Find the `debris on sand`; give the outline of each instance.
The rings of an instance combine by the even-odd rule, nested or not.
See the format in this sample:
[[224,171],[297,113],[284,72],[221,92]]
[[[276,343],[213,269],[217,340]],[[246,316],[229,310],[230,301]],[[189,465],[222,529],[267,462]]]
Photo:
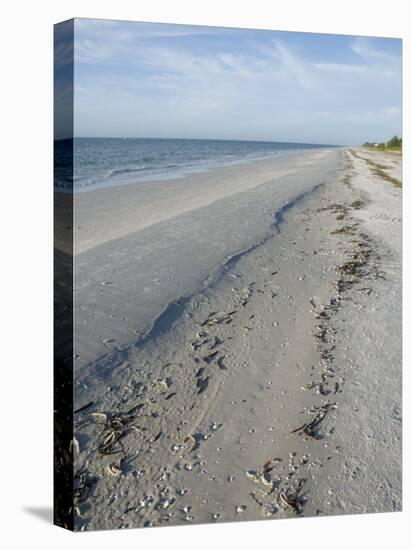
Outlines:
[[[98,452],[101,454],[113,454],[122,452],[122,449],[116,449],[116,445],[124,435],[131,422],[136,418],[134,414],[118,413],[111,415],[106,415],[106,421],[100,436],[100,441],[98,447]],[[98,419],[100,424],[103,420],[103,413]]]
[[191,435],[186,435],[183,440],[183,453],[187,453],[191,452],[197,448],[198,444],[195,438]]
[[290,432],[293,433],[304,434],[309,437],[317,440],[323,438],[323,436],[319,431],[319,427],[326,417],[329,411],[337,407],[337,403],[327,403],[319,408],[318,407],[318,412],[310,422],[305,423],[297,428]]
[[212,312],[206,320],[202,322],[200,326],[204,327],[205,326],[212,327],[210,326],[221,324],[228,324],[232,322],[232,318],[238,310],[234,310],[229,312]]
[[93,477],[85,471],[80,471],[75,473],[74,480],[74,490],[73,499],[74,509],[76,510],[83,501],[85,501],[89,494],[97,479]]
[[306,481],[305,479],[300,479],[295,487],[290,487],[281,489],[278,494],[278,503],[285,509],[290,509],[294,511],[297,515],[301,514],[303,507],[304,500],[301,497],[301,491]]
[[176,503],[176,499],[173,497],[169,498],[163,498],[159,500],[155,507],[157,510],[162,511],[167,510],[171,507]]
[[350,225],[346,225],[340,228],[330,232],[334,235],[343,234],[350,235],[354,235],[356,229],[356,225],[354,224]]
[[114,463],[107,465],[106,470],[109,475],[113,477],[115,477],[119,476],[122,472],[122,471],[118,464]]
[[223,359],[224,361],[224,356],[218,359],[217,364],[221,370],[225,370],[228,368],[225,365]]
[[207,388],[209,384],[209,377],[205,377],[207,378],[198,378],[197,383],[198,390],[198,394],[200,394],[204,392]]

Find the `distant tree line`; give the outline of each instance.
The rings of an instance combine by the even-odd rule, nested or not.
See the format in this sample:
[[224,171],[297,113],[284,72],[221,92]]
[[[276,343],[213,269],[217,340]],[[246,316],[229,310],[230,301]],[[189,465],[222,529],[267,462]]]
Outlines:
[[385,148],[394,149],[402,149],[402,138],[400,138],[396,135],[395,135],[385,143],[385,142],[380,143],[372,142],[366,142],[362,145],[365,147],[374,147],[382,149],[387,149]]

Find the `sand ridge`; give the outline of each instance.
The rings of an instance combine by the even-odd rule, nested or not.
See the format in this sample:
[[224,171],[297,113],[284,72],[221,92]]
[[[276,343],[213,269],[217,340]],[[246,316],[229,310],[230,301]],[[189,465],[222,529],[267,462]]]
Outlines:
[[[334,150],[291,155],[288,161],[293,163],[288,175],[284,174],[285,157],[243,166],[240,180],[248,183],[249,188],[245,190],[239,179],[239,167],[227,169],[224,182],[219,180],[222,170],[209,174],[211,185],[208,196],[215,198],[210,203],[172,216],[149,226],[136,230],[134,213],[130,211],[125,222],[121,216],[119,223],[126,223],[134,229],[126,235],[103,243],[75,256],[75,334],[76,375],[100,357],[140,339],[162,313],[168,305],[185,296],[189,296],[210,279],[211,275],[234,256],[249,249],[276,232],[276,216],[280,216],[301,197],[334,176],[340,152]],[[151,203],[153,194],[146,195],[139,185],[131,191],[125,185],[119,192],[119,203],[124,205],[124,193],[136,193],[135,199],[131,204],[142,203],[142,209],[156,209]],[[93,219],[97,233],[110,232],[111,227],[105,216],[103,220],[96,216],[95,205],[91,204],[88,219]],[[192,193],[197,197],[200,176],[179,180],[182,186],[191,186]],[[216,199],[216,181],[224,189],[227,196]],[[104,190],[79,195],[103,197],[108,195]],[[115,197],[114,188],[105,210],[110,211]],[[162,184],[153,187],[162,198],[165,194]],[[255,186],[256,169],[265,175]],[[180,193],[174,201],[180,203]],[[206,179],[202,184],[208,187]],[[179,184],[173,181],[174,188]]]

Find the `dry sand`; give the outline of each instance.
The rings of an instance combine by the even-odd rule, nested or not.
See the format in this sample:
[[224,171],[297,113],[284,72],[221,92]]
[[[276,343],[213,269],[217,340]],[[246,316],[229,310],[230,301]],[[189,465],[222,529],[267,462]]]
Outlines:
[[[372,172],[361,151],[327,150],[223,169],[173,182],[162,182],[160,197],[138,185],[78,195],[75,222],[85,230],[78,233],[76,263],[76,407],[83,409],[75,414],[76,529],[97,529],[401,510],[401,190]],[[95,207],[101,221],[93,231]],[[151,200],[159,202],[155,213],[148,208]]]

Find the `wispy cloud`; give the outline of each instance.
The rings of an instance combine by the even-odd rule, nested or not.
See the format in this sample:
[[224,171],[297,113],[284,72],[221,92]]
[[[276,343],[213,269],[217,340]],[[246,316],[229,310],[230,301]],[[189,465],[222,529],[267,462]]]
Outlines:
[[[376,120],[382,122],[382,132],[389,133],[400,130],[401,63],[399,54],[385,50],[379,42],[357,37],[332,40],[325,35],[309,35],[303,40],[299,34],[249,31],[168,25],[77,20],[76,33],[75,59],[76,65],[76,129],[80,135],[107,135],[186,136],[343,142],[362,140],[369,136],[370,121],[362,123],[364,112],[375,113]],[[307,53],[314,41],[325,42],[325,49],[317,48],[316,55]],[[352,120],[352,130],[347,123]]]
[[293,75],[298,83],[304,88],[308,90],[313,90],[317,88],[318,84],[313,69],[309,63],[308,65],[283,44],[279,41],[275,42],[276,51],[279,56],[280,61],[289,74]]

